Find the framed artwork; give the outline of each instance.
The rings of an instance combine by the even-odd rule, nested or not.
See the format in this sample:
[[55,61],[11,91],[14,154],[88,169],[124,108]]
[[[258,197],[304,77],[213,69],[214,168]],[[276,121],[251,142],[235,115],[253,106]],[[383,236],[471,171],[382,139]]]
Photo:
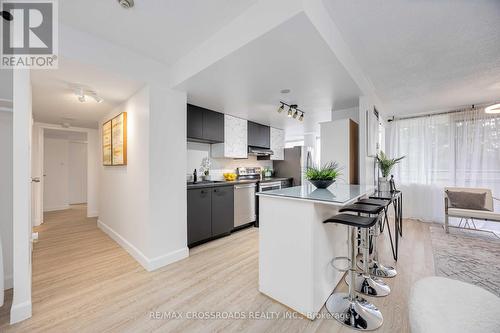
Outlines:
[[103,165],[108,166],[120,166],[127,165],[127,113],[123,112],[107,122],[103,124],[102,138],[103,150]]
[[110,120],[103,124],[102,133],[102,141],[103,161],[103,165],[106,166],[111,166],[112,164],[112,136],[111,132],[112,129],[111,124],[111,120]]
[[127,126],[126,128],[127,117],[125,111],[111,120],[112,124],[112,165],[127,165]]
[[366,121],[367,127],[366,131],[367,143],[366,142],[367,148],[367,157],[376,157],[377,155],[378,146],[379,126],[379,122],[378,111],[374,108],[371,112],[369,109],[366,113]]

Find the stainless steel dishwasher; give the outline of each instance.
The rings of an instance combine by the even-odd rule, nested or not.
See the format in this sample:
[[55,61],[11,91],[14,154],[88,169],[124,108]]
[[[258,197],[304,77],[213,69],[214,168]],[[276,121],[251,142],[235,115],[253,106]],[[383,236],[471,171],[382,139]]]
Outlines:
[[250,184],[242,184],[234,186],[234,228],[256,221],[256,199],[255,201],[256,183],[252,183]]

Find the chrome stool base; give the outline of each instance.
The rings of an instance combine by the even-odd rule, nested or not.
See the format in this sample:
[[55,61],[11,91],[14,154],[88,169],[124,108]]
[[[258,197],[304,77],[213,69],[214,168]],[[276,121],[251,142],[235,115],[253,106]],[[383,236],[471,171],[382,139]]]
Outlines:
[[340,323],[351,328],[359,330],[374,330],[380,327],[383,323],[383,318],[381,313],[376,306],[368,302],[360,296],[356,296],[351,300],[348,293],[333,293],[328,299],[325,306],[328,312]]
[[[386,296],[390,294],[390,288],[385,282],[380,279],[361,273],[361,274],[355,274],[354,290],[365,295],[369,296],[378,297],[382,297]],[[349,286],[349,281],[346,277],[345,281]]]
[[[377,261],[372,259],[369,263],[369,274],[376,277],[385,278],[392,278],[396,276],[397,272],[395,268],[389,266],[385,266],[380,263]],[[359,269],[363,269],[363,259],[359,259],[357,265]]]
[[372,261],[372,262],[369,266],[369,273],[374,276],[384,278],[392,278],[396,276],[397,272],[395,268],[385,266],[376,261]]

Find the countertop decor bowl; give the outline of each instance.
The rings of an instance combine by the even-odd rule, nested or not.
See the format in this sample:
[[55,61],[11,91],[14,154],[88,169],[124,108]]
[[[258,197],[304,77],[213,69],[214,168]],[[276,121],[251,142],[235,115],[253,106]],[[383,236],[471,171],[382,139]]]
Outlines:
[[332,185],[337,180],[309,180],[316,188],[321,189],[325,189]]

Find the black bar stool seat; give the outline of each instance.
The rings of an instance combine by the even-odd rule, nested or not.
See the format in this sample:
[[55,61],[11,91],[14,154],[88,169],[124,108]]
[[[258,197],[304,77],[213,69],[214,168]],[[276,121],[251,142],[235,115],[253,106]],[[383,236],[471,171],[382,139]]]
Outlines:
[[381,206],[387,207],[390,203],[390,200],[378,199],[360,199],[362,200],[358,200],[357,203],[362,204],[370,205]]
[[371,217],[359,216],[348,214],[339,214],[322,222],[324,223],[337,223],[355,227],[364,228],[369,228],[373,226],[377,222],[378,218],[376,217]]
[[362,204],[355,203],[355,204],[348,205],[340,209],[339,212],[352,212],[377,215],[384,209],[384,206],[376,206],[372,205]]

